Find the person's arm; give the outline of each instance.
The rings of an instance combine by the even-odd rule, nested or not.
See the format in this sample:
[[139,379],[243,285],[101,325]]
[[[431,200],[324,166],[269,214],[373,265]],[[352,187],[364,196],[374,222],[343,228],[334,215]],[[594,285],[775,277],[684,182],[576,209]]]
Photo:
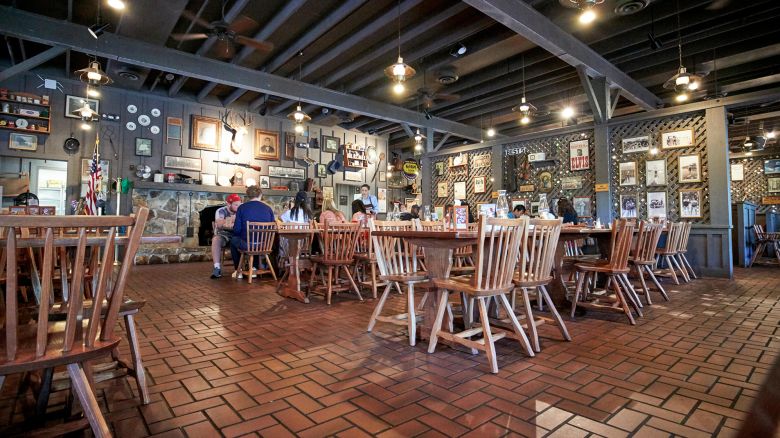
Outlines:
[[286,210],[281,216],[280,220],[283,222],[292,222],[291,217],[291,210]]
[[241,238],[245,238],[245,235],[242,233],[244,224],[243,213],[240,207],[235,215],[233,230],[233,235]]
[[215,225],[217,230],[221,229],[226,227],[226,219],[224,215],[224,212],[221,208],[217,210],[215,217]]

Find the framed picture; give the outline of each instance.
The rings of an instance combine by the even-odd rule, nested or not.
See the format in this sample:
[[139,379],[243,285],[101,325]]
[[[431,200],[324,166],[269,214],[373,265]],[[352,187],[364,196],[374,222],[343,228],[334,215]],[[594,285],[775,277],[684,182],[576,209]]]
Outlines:
[[344,180],[346,181],[359,182],[363,181],[363,175],[362,171],[353,171],[345,170],[344,173]]
[[152,140],[147,138],[135,138],[135,155],[137,156],[152,157]]
[[691,155],[681,155],[679,158],[679,183],[686,183],[701,182],[702,176],[700,158],[699,154],[695,154]]
[[480,216],[484,216],[492,218],[496,216],[496,203],[478,203],[477,208]]
[[444,218],[444,206],[434,206],[434,214],[436,215],[436,219],[434,220],[442,221]]
[[530,209],[531,215],[535,215],[534,216],[539,214],[539,210],[540,204],[538,201],[534,201],[532,202],[531,203],[531,207]]
[[592,201],[590,197],[573,197],[573,206],[579,218],[588,218],[592,217]]
[[464,182],[455,182],[453,185],[454,199],[458,200],[465,199],[466,199],[466,183]]
[[445,171],[445,163],[444,161],[440,161],[435,163],[435,175],[438,176],[443,176]]
[[193,149],[214,151],[219,152],[221,143],[221,134],[222,128],[221,123],[218,119],[202,116],[192,115],[192,135],[191,148]]
[[764,161],[764,173],[768,175],[771,174],[776,174],[780,173],[780,159],[770,159]]
[[638,207],[637,196],[633,194],[629,194],[625,195],[620,195],[620,218],[637,218],[637,211]]
[[743,181],[744,179],[744,168],[743,164],[739,163],[737,164],[731,164],[730,166],[731,180],[734,181]]
[[486,177],[475,177],[474,180],[474,193],[477,194],[485,193],[486,191]]
[[257,129],[255,131],[254,156],[255,159],[273,160],[280,160],[279,145],[278,140],[279,136],[278,132],[274,132]]
[[581,177],[575,176],[570,177],[561,177],[561,189],[566,190],[575,190],[583,188],[583,181]]
[[647,219],[657,218],[666,219],[667,215],[667,207],[666,192],[647,192]]
[[637,185],[637,166],[636,162],[632,161],[630,162],[625,162],[619,163],[619,186],[630,186]]
[[588,148],[589,140],[579,140],[577,141],[570,142],[570,170],[574,171],[579,170],[584,170],[589,169],[589,159]]
[[264,189],[270,188],[270,177],[268,176],[260,176],[259,179],[259,183],[261,188],[266,188]]
[[534,192],[535,190],[535,186],[532,184],[528,184],[524,185],[521,185],[518,189],[519,192]]
[[447,197],[448,189],[447,183],[445,182],[441,182],[437,184],[437,197],[442,198],[443,198]]
[[454,223],[456,229],[468,229],[468,206],[461,206],[455,205],[457,206],[453,206]]
[[324,164],[317,164],[316,167],[316,173],[318,178],[323,178],[327,177],[327,166]]
[[547,171],[542,171],[544,172],[539,173],[539,191],[546,193],[553,191],[553,181],[551,172]]
[[387,189],[379,187],[377,190],[377,202],[378,204],[377,213],[387,213]]
[[322,135],[321,138],[321,148],[324,152],[337,153],[340,141],[339,137]]
[[305,169],[292,168],[276,166],[268,166],[269,176],[272,177],[286,178],[299,179],[305,179]]
[[626,138],[622,139],[622,149],[623,153],[634,153],[648,151],[651,145],[649,136],[642,136],[640,137]]
[[487,168],[491,167],[492,158],[490,154],[484,154],[480,155],[472,155],[472,169]]
[[387,180],[387,176],[386,171],[379,171],[378,176],[378,181],[381,182],[386,182]]
[[769,194],[770,193],[776,193],[780,192],[780,177],[771,177],[767,179],[767,184]]
[[667,174],[666,165],[666,159],[661,159],[659,160],[649,160],[645,162],[646,170],[646,186],[663,186],[667,185],[666,174]]
[[694,130],[691,128],[665,132],[661,134],[662,148],[667,149],[679,148],[693,146],[695,141],[694,134]]
[[99,109],[99,100],[82,97],[78,96],[66,95],[65,104],[65,111],[64,116],[70,118],[81,119],[80,115],[73,113],[83,107],[86,102],[89,106],[94,112],[98,113]]
[[[90,173],[90,168],[92,160],[89,158],[82,158],[81,161],[81,182],[84,183],[89,181]],[[101,171],[103,181],[107,181],[108,179],[110,164],[111,163],[107,160],[100,159],[100,163]]]
[[287,160],[293,160],[296,158],[295,156],[296,134],[291,132],[285,132],[285,141],[284,158]]
[[164,158],[164,167],[173,169],[177,169],[193,171],[201,171],[201,158],[194,158],[174,156],[166,155]]
[[28,134],[11,132],[9,136],[9,149],[25,151],[37,151],[38,139],[37,135],[33,134]]
[[679,191],[680,201],[680,218],[702,218],[702,193],[700,189],[682,189]]
[[181,118],[171,117],[166,117],[166,143],[175,140],[181,142],[182,138],[182,127],[183,123]]

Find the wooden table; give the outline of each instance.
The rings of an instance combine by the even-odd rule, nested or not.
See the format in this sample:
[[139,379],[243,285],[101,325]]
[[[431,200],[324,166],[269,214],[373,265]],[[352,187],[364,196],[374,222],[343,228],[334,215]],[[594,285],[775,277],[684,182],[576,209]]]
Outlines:
[[288,268],[277,284],[277,293],[282,296],[287,298],[291,298],[304,303],[309,303],[309,299],[304,295],[301,289],[300,271],[301,265],[300,257],[301,249],[301,242],[310,237],[312,237],[320,230],[312,228],[307,229],[302,228],[300,229],[280,229],[277,231],[280,238],[286,239],[288,243],[287,256],[289,265]]
[[595,239],[599,248],[599,251],[603,258],[608,258],[611,252],[611,229],[602,228],[598,229],[583,227],[562,227],[560,237],[556,249],[553,267],[555,271],[555,280],[548,286],[548,291],[556,307],[561,308],[569,307],[570,304],[566,297],[566,287],[564,281],[564,274],[562,268],[566,242],[578,240],[590,237]]
[[[453,250],[460,247],[477,245],[478,232],[465,231],[375,231],[372,235],[403,238],[411,244],[424,248],[426,269],[429,279],[428,285],[432,285],[434,279],[448,279],[452,266]],[[433,292],[433,297],[426,300],[424,308],[424,314],[420,332],[423,339],[429,338],[436,315],[436,305],[445,291],[436,288]],[[450,325],[449,317],[445,311],[443,325]]]

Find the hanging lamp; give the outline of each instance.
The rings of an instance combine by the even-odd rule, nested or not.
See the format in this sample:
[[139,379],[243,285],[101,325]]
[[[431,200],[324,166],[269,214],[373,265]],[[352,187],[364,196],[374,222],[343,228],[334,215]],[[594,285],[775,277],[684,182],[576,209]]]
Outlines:
[[[302,110],[300,98],[296,108],[296,110],[288,114],[287,118],[295,122],[294,129],[295,133],[302,134],[305,130],[304,123],[310,121],[311,117]],[[299,63],[299,81],[303,80],[302,79],[302,59]],[[299,57],[303,57],[303,51],[299,52]]]
[[110,85],[113,81],[101,68],[100,63],[96,60],[92,60],[87,68],[81,69],[75,72],[81,81],[94,86]]
[[522,75],[522,96],[520,104],[512,108],[512,111],[519,112],[521,115],[520,123],[527,126],[531,121],[531,116],[536,113],[537,109],[534,105],[527,101],[526,96],[525,68],[524,59],[524,55],[522,58],[522,69],[521,67]]
[[415,75],[415,71],[412,67],[405,63],[401,54],[401,13],[400,0],[398,0],[398,7],[398,57],[396,63],[393,64],[384,69],[385,74],[394,82],[393,89],[394,93],[399,94],[403,93],[405,90],[404,82]]
[[676,93],[675,100],[680,103],[688,100],[690,92],[699,89],[701,85],[701,76],[687,72],[682,60],[682,50],[681,31],[679,7],[679,0],[677,3],[677,22],[678,44],[678,51],[679,67],[676,73],[663,84],[664,89],[673,89]]

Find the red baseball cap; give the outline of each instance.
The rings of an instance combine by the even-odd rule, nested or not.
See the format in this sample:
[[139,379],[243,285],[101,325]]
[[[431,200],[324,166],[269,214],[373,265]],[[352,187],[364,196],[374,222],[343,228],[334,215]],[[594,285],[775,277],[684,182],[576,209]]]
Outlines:
[[242,201],[241,197],[237,194],[231,194],[227,196],[226,201],[229,204],[235,202],[240,202]]

